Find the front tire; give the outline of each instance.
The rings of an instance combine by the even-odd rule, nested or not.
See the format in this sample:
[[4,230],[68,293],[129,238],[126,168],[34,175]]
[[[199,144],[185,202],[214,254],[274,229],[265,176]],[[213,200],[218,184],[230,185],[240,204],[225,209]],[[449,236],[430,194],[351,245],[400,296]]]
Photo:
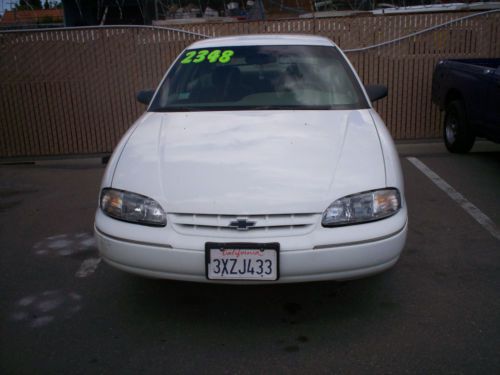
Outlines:
[[468,153],[473,146],[475,139],[475,135],[473,130],[467,120],[464,104],[459,100],[453,100],[446,107],[446,112],[444,122],[443,137],[447,150],[453,153]]

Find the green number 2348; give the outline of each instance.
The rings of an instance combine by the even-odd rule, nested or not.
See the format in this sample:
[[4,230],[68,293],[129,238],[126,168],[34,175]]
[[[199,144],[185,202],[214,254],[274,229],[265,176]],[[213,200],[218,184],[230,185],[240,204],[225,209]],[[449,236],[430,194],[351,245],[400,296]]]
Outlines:
[[193,63],[197,64],[206,61],[213,63],[219,62],[220,63],[225,64],[231,61],[232,56],[234,55],[234,51],[230,50],[226,50],[222,51],[217,49],[212,51],[208,50],[190,51],[186,53],[185,57],[181,60],[181,64],[188,64]]

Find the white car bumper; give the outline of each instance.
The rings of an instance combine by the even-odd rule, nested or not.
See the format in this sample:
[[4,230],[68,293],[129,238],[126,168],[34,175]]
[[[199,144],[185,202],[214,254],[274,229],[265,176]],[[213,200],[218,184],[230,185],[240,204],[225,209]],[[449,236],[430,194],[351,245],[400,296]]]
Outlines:
[[[240,234],[231,239],[225,238],[186,238],[168,228],[151,228],[116,221],[98,211],[96,218],[95,233],[99,250],[103,259],[111,265],[119,269],[144,276],[188,281],[242,284],[266,283],[262,281],[213,281],[206,278],[206,272],[204,244],[209,241],[230,242],[280,242],[279,264],[280,272],[279,280],[267,283],[281,283],[353,279],[381,272],[391,267],[397,262],[405,243],[407,231],[407,215],[404,209],[393,217],[377,222],[346,227],[332,228],[322,228],[320,224],[312,233],[298,237],[290,236],[277,238],[269,237],[242,239]],[[141,234],[149,231],[153,234],[148,237],[133,237],[133,233],[136,228],[141,228]],[[161,243],[155,238],[160,231],[166,240]],[[331,241],[339,238],[343,241]]]

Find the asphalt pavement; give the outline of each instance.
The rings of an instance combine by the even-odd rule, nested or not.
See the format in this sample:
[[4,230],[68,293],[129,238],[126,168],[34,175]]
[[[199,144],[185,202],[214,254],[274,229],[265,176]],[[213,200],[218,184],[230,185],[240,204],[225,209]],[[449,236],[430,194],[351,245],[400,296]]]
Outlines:
[[[450,155],[440,143],[398,144],[405,178],[410,223],[407,244],[400,260],[391,270],[373,277],[354,281],[262,286],[211,285],[147,279],[130,275],[114,269],[100,261],[92,234],[99,184],[105,167],[97,160],[56,160],[23,165],[0,165],[0,374],[288,374],[435,374],[500,374],[500,239],[494,236],[500,225],[500,146],[480,141],[469,155]],[[458,201],[414,165],[417,159],[470,204]],[[493,227],[484,226],[467,208],[472,206],[489,219]]]

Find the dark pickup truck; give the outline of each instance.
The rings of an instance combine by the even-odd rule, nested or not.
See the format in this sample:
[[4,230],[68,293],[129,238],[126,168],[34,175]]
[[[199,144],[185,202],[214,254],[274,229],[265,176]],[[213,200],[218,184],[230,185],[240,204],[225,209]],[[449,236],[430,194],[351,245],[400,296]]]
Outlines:
[[434,71],[432,85],[432,101],[445,111],[443,136],[446,147],[450,152],[459,153],[466,153],[472,148],[476,136],[483,137],[500,144],[500,58],[498,59],[477,59],[443,60],[438,63]]

